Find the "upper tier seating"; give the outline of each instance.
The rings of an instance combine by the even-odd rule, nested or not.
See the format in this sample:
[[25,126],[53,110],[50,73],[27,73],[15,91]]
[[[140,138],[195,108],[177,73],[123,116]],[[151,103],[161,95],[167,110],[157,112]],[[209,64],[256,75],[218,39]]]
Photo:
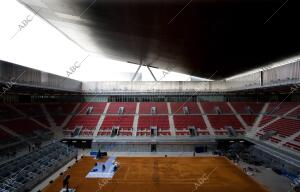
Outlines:
[[22,116],[16,111],[12,109],[6,105],[4,104],[0,104],[0,120],[6,120],[20,117]]
[[123,115],[124,114],[135,114],[136,108],[136,103],[130,102],[118,102],[114,103],[110,103],[107,113],[108,114],[119,114],[119,109],[120,107],[124,107]]
[[48,103],[46,104],[45,105],[45,106],[49,114],[54,115],[58,114],[61,115],[68,115],[72,112],[76,105],[76,103]]
[[156,108],[156,114],[168,114],[168,112],[167,103],[165,102],[142,102],[140,103],[139,114],[151,114],[151,108],[154,107]]
[[256,115],[241,115],[242,119],[245,121],[248,126],[253,126],[254,123],[257,117]]
[[37,135],[41,132],[49,132],[49,130],[42,127],[38,124],[31,120],[26,118],[27,119],[22,118],[24,119],[18,119],[10,121],[1,122],[0,124],[1,124],[7,127],[15,132],[24,136],[30,136]]
[[67,117],[67,115],[53,115],[52,118],[54,119],[55,123],[57,126],[61,126],[63,124]]
[[298,103],[290,102],[284,102],[282,103],[276,102],[272,103],[270,103],[266,111],[267,114],[274,115],[283,115],[289,111],[290,110],[294,108],[299,105]]
[[175,114],[184,114],[184,107],[187,107],[189,113],[187,114],[201,114],[200,110],[196,102],[172,102],[171,104],[170,102],[172,113]]
[[16,104],[18,105],[13,105],[22,112],[29,116],[29,117],[33,118],[38,121],[49,127],[50,127],[50,125],[47,119],[45,114],[44,113],[43,109],[42,109],[40,104]]
[[[148,136],[152,134],[150,127],[157,127],[157,136],[170,135],[169,115],[173,115],[175,131],[176,135],[190,135],[190,128],[194,127],[197,135],[209,134],[208,130],[204,121],[197,103],[195,102],[170,102],[171,114],[168,114],[167,102],[140,102],[139,109],[137,131],[137,136]],[[86,102],[80,104],[77,110],[72,114],[72,112],[75,108],[76,103],[50,103],[44,104],[51,117],[53,117],[57,125],[61,125],[66,119],[68,115],[73,115],[69,123],[64,128],[65,133],[69,134],[74,132],[74,128],[78,125],[78,136],[92,136],[107,103],[103,102]],[[24,118],[16,111],[7,104],[2,104],[0,107],[0,123],[17,133],[27,136],[39,134],[36,131],[49,132],[49,130],[29,119],[32,118],[47,126],[50,126],[48,121],[45,115],[41,104],[16,104],[12,106],[24,113],[28,118]],[[133,133],[133,124],[137,103],[131,102],[111,102],[107,113],[98,135],[103,135],[110,136],[112,133],[112,126],[118,127],[118,136],[131,136]],[[231,110],[226,102],[201,102],[201,104],[216,134],[216,135],[227,134],[228,130],[226,126],[234,128],[237,133],[244,133],[244,128]],[[257,133],[257,135],[263,135],[265,131],[272,130],[277,131],[279,134],[269,139],[273,142],[278,142],[282,141],[282,137],[288,137],[298,131],[299,123],[296,119],[281,119],[265,127],[262,131]],[[237,113],[241,115],[247,125],[252,126],[265,103],[245,102],[230,102]],[[259,125],[261,127],[276,118],[292,109],[298,105],[298,103],[283,103],[276,109],[279,104],[270,102],[266,113],[274,112],[270,115],[265,113]],[[299,115],[300,108],[289,114],[287,118],[292,118]],[[0,138],[8,137],[10,142],[12,139],[8,135],[0,133]],[[118,115],[120,107],[125,107],[122,115]],[[90,114],[85,114],[89,107],[94,107]],[[220,115],[215,115],[219,109]],[[152,111],[155,106],[155,113]],[[292,141],[293,144],[298,141]]]
[[37,116],[41,116],[43,113],[44,115],[44,113],[40,105],[41,104],[17,104],[13,106],[15,107],[27,115],[31,117]]
[[65,120],[67,116],[71,114],[76,105],[76,103],[48,103],[50,104],[45,104],[45,106],[48,112],[54,120],[57,126],[61,126],[64,121]]
[[221,114],[231,114],[233,113],[232,110],[231,110],[226,102],[202,102],[201,104],[205,113],[210,114],[218,114],[218,109],[220,113]]
[[15,142],[17,141],[17,138],[12,135],[1,129],[0,130],[0,144],[3,145]]
[[105,102],[83,102],[85,103],[81,103],[76,112],[78,114],[87,114],[88,110],[88,108],[92,107],[92,110],[90,114],[102,114],[104,110],[107,103]]
[[265,103],[253,102],[231,102],[231,104],[237,113],[242,114],[259,114],[261,111]]
[[300,131],[300,122],[299,120],[289,119],[282,118],[272,123],[264,128],[263,129],[264,132],[272,130],[277,132],[277,134],[281,137],[287,137],[292,135],[299,131]]

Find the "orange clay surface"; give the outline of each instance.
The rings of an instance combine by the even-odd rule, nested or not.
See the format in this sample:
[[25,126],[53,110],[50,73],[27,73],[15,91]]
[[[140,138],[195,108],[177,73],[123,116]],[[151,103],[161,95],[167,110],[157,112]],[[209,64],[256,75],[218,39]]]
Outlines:
[[[70,187],[75,188],[77,192],[266,192],[267,190],[261,185],[245,174],[228,160],[222,157],[118,157],[117,160],[120,164],[120,167],[112,179],[86,179],[85,177],[95,164],[96,160],[90,157],[84,157],[76,164],[71,167],[64,175],[71,174]],[[46,187],[42,192],[59,192],[62,186],[62,182],[63,176],[61,176]],[[99,162],[105,161],[107,158],[98,161]]]

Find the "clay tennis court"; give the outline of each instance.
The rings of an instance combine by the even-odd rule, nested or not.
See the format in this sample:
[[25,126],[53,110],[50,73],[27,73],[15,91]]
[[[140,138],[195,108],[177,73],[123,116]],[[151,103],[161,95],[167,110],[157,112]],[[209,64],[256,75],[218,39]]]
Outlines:
[[[206,192],[264,192],[269,191],[246,175],[229,161],[222,157],[135,157],[118,157],[116,161],[120,162],[120,167],[117,172],[111,180],[105,179],[86,179],[85,177],[97,161],[90,157],[84,157],[66,173],[71,175],[70,186],[78,192],[159,192],[193,192],[197,191]],[[44,192],[59,192],[62,186],[62,180],[63,176],[61,176],[42,191]],[[105,159],[97,162],[104,162]]]

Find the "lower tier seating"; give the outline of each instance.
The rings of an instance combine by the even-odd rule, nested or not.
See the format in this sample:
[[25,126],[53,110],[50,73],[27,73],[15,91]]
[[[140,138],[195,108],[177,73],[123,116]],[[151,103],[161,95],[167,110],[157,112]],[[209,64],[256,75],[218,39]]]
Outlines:
[[151,134],[151,127],[155,127],[157,130],[157,135],[160,136],[166,136],[171,134],[170,131],[169,120],[167,115],[140,115],[139,117],[137,131],[137,136],[150,136]]
[[[78,114],[89,114],[87,113],[94,114],[102,114],[107,103],[105,102],[83,102],[85,103],[81,103],[76,112]],[[87,110],[90,109],[91,109],[91,111]]]
[[139,110],[139,114],[152,114],[151,111],[152,107],[155,107],[156,111],[155,110],[156,114],[168,114],[168,112],[167,103],[165,102],[141,102],[139,108],[140,106]]
[[174,115],[173,120],[174,118],[174,124],[176,132],[176,135],[190,135],[191,133],[191,132],[190,128],[194,128],[198,136],[199,135],[208,135],[209,133],[208,131],[205,123],[202,116],[200,115]]
[[121,114],[135,114],[136,108],[136,103],[130,102],[113,102],[115,103],[110,103],[107,113],[110,114],[120,114],[120,108],[123,108],[123,113]]
[[231,104],[236,111],[237,113],[242,114],[259,114],[261,111],[265,103],[255,102],[231,102]]
[[208,118],[212,126],[215,130],[214,130],[216,135],[224,135],[228,134],[228,128],[233,128],[237,134],[241,134],[244,133],[244,129],[240,122],[239,121],[235,116],[236,115],[208,115]]
[[227,126],[230,126],[234,128],[235,129],[244,129],[243,127],[237,118],[233,115],[208,115],[208,117],[213,128],[216,129],[223,129]]
[[72,117],[72,118],[69,122],[65,128],[65,133],[71,133],[73,132],[75,128],[79,128],[81,132],[77,133],[82,136],[92,136],[99,120],[100,119],[100,115],[76,115]]
[[186,113],[184,112],[184,108],[186,108],[189,114],[199,114],[201,113],[199,108],[196,102],[172,102],[171,104],[170,102],[172,113],[175,114],[182,114]]
[[98,136],[111,136],[113,129],[113,127],[117,129],[117,135],[120,136],[132,136],[132,131],[134,116],[132,115],[107,115],[104,120],[102,124],[99,133],[98,131]]
[[231,110],[226,102],[202,102],[201,104],[205,112],[205,113],[210,114],[231,114],[233,113],[232,110]]
[[145,115],[141,115],[140,117],[139,115],[138,128],[139,129],[150,129],[151,126],[155,126],[162,129],[169,129],[169,123],[168,116],[166,115],[151,115],[147,116]]

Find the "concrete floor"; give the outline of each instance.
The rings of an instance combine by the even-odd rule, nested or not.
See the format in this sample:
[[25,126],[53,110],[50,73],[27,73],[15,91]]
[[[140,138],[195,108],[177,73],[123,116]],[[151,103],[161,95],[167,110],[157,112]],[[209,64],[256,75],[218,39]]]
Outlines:
[[270,192],[287,192],[292,191],[291,181],[286,177],[279,175],[276,173],[270,168],[266,168],[262,166],[258,166],[250,165],[244,162],[240,162],[238,166],[242,168],[248,167],[255,168],[260,172],[255,172],[254,175],[250,176],[270,190]]

